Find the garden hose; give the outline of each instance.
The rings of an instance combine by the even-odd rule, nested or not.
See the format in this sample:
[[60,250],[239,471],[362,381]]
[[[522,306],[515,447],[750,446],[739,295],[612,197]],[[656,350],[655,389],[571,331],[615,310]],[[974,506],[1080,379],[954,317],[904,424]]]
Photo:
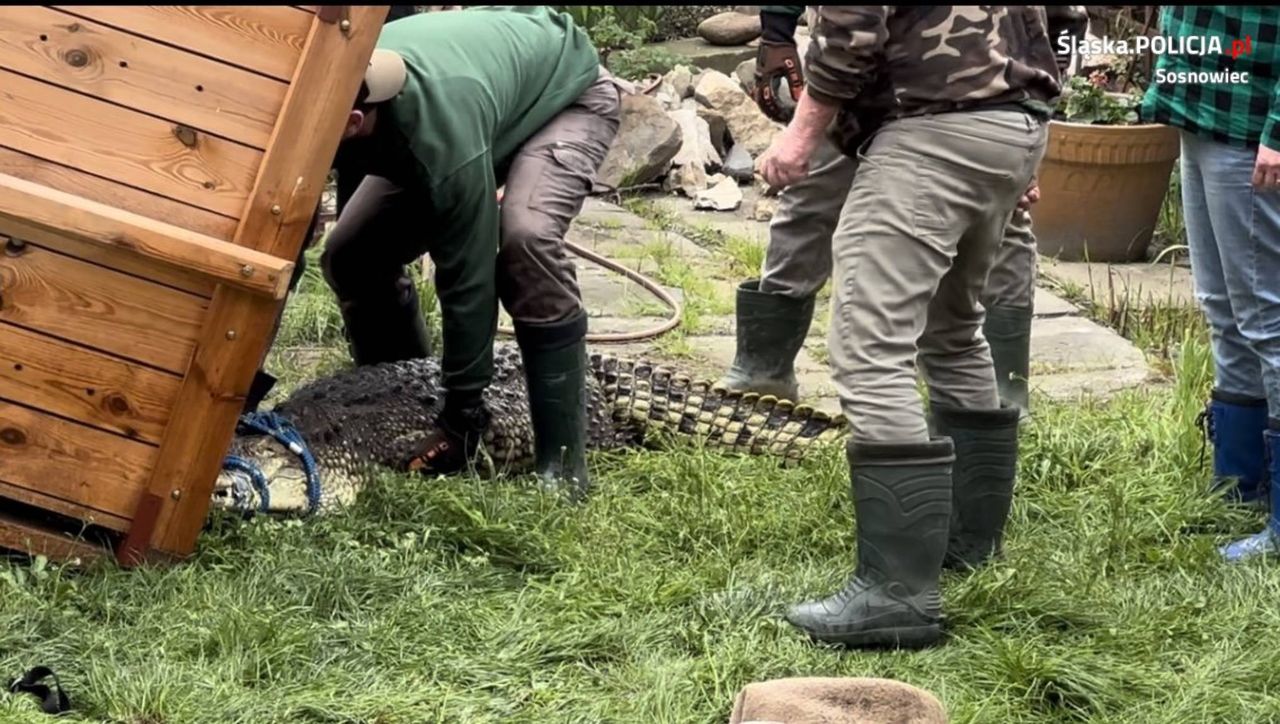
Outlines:
[[[571,252],[580,257],[593,262],[611,271],[616,272],[637,283],[651,293],[671,309],[671,316],[663,323],[650,329],[625,333],[588,333],[584,341],[591,343],[623,343],[655,338],[670,331],[679,325],[683,312],[681,304],[659,285],[648,277],[612,260],[566,240],[565,245]],[[514,329],[499,327],[498,332],[506,336],[514,336]]]

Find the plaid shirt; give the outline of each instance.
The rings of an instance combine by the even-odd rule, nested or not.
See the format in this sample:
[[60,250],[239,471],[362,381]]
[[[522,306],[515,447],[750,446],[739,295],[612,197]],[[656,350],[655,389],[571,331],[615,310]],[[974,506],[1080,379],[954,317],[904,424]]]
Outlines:
[[[1145,121],[1165,124],[1230,145],[1253,147],[1260,143],[1280,151],[1280,44],[1280,12],[1273,6],[1254,6],[1165,6],[1161,12],[1162,35],[1171,39],[1194,36],[1204,38],[1219,37],[1224,52],[1220,55],[1165,54],[1158,56],[1154,77],[1139,111]],[[1201,82],[1195,78],[1182,79],[1171,74],[1192,73],[1232,73],[1248,74],[1248,82],[1233,83],[1227,78]],[[1232,41],[1248,39],[1249,53],[1232,60]]]

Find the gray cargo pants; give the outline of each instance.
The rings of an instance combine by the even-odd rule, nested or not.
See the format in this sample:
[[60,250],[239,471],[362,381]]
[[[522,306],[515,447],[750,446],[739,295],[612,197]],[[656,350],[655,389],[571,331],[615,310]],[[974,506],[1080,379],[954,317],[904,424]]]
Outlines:
[[[810,173],[805,179],[786,188],[780,195],[778,211],[773,218],[759,287],[760,291],[802,299],[817,293],[832,274],[832,238],[859,164],[824,139],[812,160]],[[1032,308],[1038,257],[1030,216],[1026,211],[1015,209],[1006,227],[981,299],[983,307],[1002,306]]]
[[[620,123],[622,85],[601,67],[599,79],[574,102],[533,135],[517,150],[506,174],[496,272],[497,292],[514,321],[531,325],[565,321],[584,312],[574,266],[564,245],[565,235],[589,196],[597,170],[611,147]],[[433,238],[419,198],[371,168],[329,235],[322,261],[325,277],[341,301],[377,301],[382,306],[396,306],[414,288],[404,266],[428,253]]]
[[[1044,153],[1048,125],[1027,114],[1009,110],[984,110],[899,119],[885,124],[863,150],[832,237],[833,301],[829,346],[834,379],[854,440],[893,443],[926,442],[929,436],[923,405],[917,392],[915,362],[919,360],[932,402],[968,409],[988,409],[1000,406],[990,349],[982,333],[984,291],[1013,209],[1028,185]],[[1031,287],[1029,270],[1009,276],[1026,281],[1021,294]],[[1018,242],[1009,247],[1024,248],[1027,234]]]

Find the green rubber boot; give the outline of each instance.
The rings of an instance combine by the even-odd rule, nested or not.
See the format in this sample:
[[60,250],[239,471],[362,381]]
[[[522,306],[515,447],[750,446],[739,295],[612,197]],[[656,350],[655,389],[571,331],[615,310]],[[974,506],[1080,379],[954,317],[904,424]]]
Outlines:
[[751,392],[796,401],[799,391],[793,365],[808,333],[814,312],[814,296],[800,299],[759,291],[759,280],[753,279],[739,284],[736,301],[736,355],[730,370],[716,385],[716,389],[731,392]]
[[940,437],[931,442],[911,445],[850,442],[847,447],[856,517],[857,563],[854,575],[843,590],[823,600],[802,603],[791,608],[786,620],[818,641],[856,647],[921,648],[936,643],[942,634],[941,598],[938,587],[948,536],[952,495],[951,467],[955,457],[952,441]]
[[344,324],[344,333],[350,353],[356,365],[361,366],[431,357],[430,334],[420,309],[418,297],[411,280],[407,276],[398,281],[395,298],[381,299],[374,302],[353,300],[338,303]]
[[588,365],[585,342],[587,316],[583,313],[565,322],[551,325],[516,324],[516,335],[524,364],[535,447],[535,472],[549,489],[567,490],[572,501],[580,501],[589,492],[590,482],[586,462],[587,413],[586,380]]
[[1010,407],[991,410],[966,410],[933,405],[929,411],[936,434],[952,438],[956,458],[953,475],[953,498],[949,540],[944,566],[950,569],[964,570],[975,568],[1000,555],[1004,530],[1011,507],[1018,460],[1018,437],[1019,409]]
[[983,332],[990,346],[1000,399],[1006,404],[1019,409],[1023,418],[1029,416],[1029,384],[1030,341],[1033,309],[1020,307],[994,306],[986,310]]

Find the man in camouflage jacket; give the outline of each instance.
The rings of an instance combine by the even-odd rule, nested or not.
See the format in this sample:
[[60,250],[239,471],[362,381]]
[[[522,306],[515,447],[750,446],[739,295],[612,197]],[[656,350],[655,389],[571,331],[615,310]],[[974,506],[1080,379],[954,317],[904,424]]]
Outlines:
[[[760,276],[740,283],[736,296],[737,349],[733,363],[718,385],[730,391],[764,393],[796,401],[800,393],[793,365],[812,323],[817,293],[831,275],[831,238],[857,167],[856,159],[842,153],[835,144],[824,138],[814,153],[807,177],[783,190],[770,229],[770,238]],[[986,312],[983,331],[989,343],[1001,399],[1020,408],[1024,417],[1029,413],[1030,335],[1034,304],[1037,251],[1029,209],[1039,192],[1033,185],[1025,202],[1013,211],[981,299]],[[796,28],[806,6],[761,6],[762,35],[757,56],[753,97],[766,116],[786,124],[803,90],[803,61],[797,48]],[[1046,6],[1050,35],[1083,36],[1088,21],[1084,6]],[[1059,70],[1064,75],[1072,56],[1068,53],[1057,56]]]
[[[1010,215],[1029,188],[1047,141],[1047,123],[1062,88],[1044,6],[815,6],[810,15],[813,40],[807,53],[807,82],[790,124],[760,161],[761,175],[775,188],[803,181],[828,129],[833,129],[837,146],[859,164],[832,238],[833,288],[830,353],[834,377],[851,430],[848,454],[857,527],[857,569],[846,587],[832,597],[793,606],[787,620],[817,640],[856,646],[925,646],[941,638],[940,572],[945,562],[972,567],[998,552],[1017,460],[1017,409],[1001,406],[988,343],[983,336],[984,311],[980,299]],[[917,358],[929,387],[929,417],[914,385]]]

